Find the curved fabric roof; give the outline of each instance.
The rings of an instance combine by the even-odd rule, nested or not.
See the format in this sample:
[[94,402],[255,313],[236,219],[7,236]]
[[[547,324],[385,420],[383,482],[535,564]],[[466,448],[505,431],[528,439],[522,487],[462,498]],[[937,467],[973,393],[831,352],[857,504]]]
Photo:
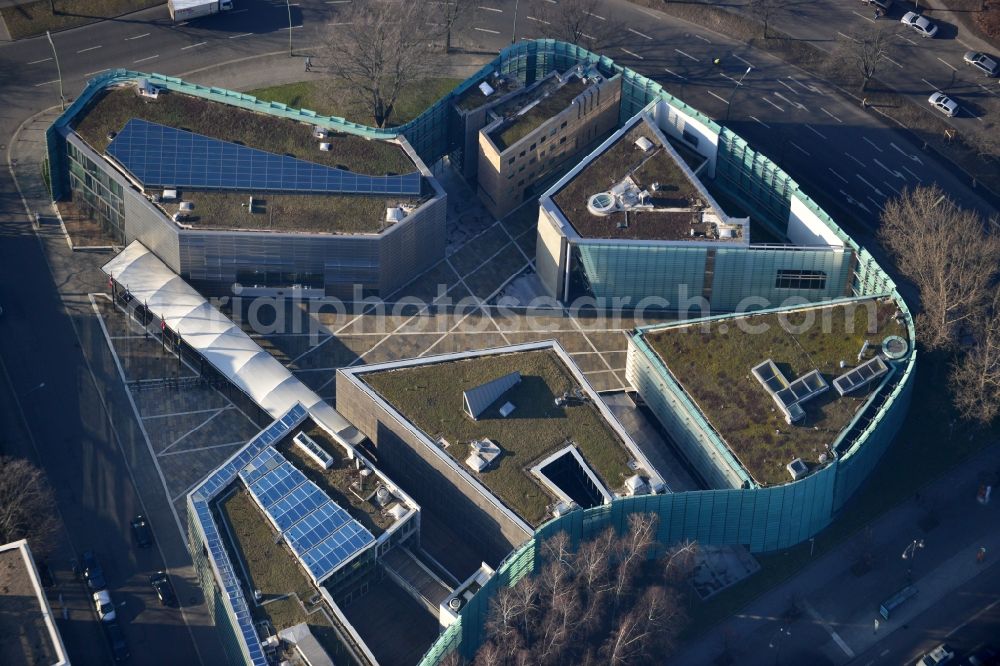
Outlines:
[[137,301],[146,305],[153,315],[160,318],[190,346],[204,356],[209,363],[276,419],[280,418],[298,402],[305,406],[313,417],[348,444],[357,444],[364,438],[352,424],[298,379],[227,317],[214,307],[139,241],[134,241],[101,269],[120,284],[125,286]]

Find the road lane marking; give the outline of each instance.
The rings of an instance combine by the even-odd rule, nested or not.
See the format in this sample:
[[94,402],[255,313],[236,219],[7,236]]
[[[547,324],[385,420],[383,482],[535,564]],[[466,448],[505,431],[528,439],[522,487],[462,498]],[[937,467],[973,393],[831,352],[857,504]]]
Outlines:
[[587,39],[594,41],[596,41],[596,37],[593,36],[586,33],[581,32],[581,36],[582,36]]
[[754,116],[750,115],[750,118],[763,126],[768,129],[771,129],[771,127],[759,119]]
[[83,49],[77,51],[77,54],[86,52],[102,48],[102,45],[98,45],[96,46],[90,47]]
[[819,136],[824,139],[827,139],[827,137],[817,130],[810,125],[805,123],[804,122],[804,126]]
[[901,35],[899,35],[900,39],[902,39],[908,42],[912,45],[917,45],[917,42],[916,42],[909,38],[905,36]]
[[880,152],[884,152],[883,149],[882,149],[873,142],[866,137],[861,138],[874,148]]
[[351,0],[325,0],[325,4],[346,4],[351,2]]
[[720,72],[720,75],[725,78],[731,81],[736,85],[739,86],[739,85],[743,85],[741,81],[732,77],[729,76],[724,73]]
[[89,77],[108,70],[108,68],[105,68],[91,72],[86,73],[85,72],[84,77]]
[[845,155],[863,167],[864,167],[868,166],[863,162],[852,155],[846,152],[844,152]]
[[711,40],[708,39],[700,35],[696,34],[693,35],[693,36],[707,43],[712,44]]
[[761,99],[780,111],[784,113],[784,109],[771,101],[766,97],[762,97]]
[[186,21],[179,23],[175,24],[175,27],[180,27],[188,24],[189,22],[190,21]]
[[903,66],[892,58],[883,55],[882,58],[890,62],[899,68],[902,68]]
[[930,82],[923,78],[921,78],[921,82],[922,81],[930,87],[935,90],[937,90],[937,86],[936,86]]
[[48,57],[40,60],[32,61],[27,63],[25,63],[29,65],[36,64],[49,61],[53,59],[52,57]]
[[37,84],[36,84],[32,87],[39,87],[59,82],[59,79],[55,79],[57,80],[53,80]]
[[700,62],[701,61],[697,58],[679,49],[673,49],[678,53],[696,62]]
[[476,27],[474,30],[487,33],[494,34],[500,34],[499,31],[488,29]]
[[249,33],[244,33],[236,35],[230,36],[227,38],[232,39],[240,38],[252,35],[255,33],[251,32],[247,32]]
[[207,44],[208,43],[204,41],[199,43],[186,46],[181,48],[180,50],[185,50],[197,47],[203,45]]
[[839,179],[846,184],[848,183],[848,180],[843,177],[838,173],[831,168],[828,167],[828,170],[835,176]]
[[866,196],[866,198],[870,201],[880,210],[884,212],[884,208],[875,200],[871,197],[870,196]]
[[852,10],[852,13],[859,17],[864,19],[870,22],[875,23],[875,19],[871,18],[872,17],[865,16],[857,12]]
[[606,18],[598,15],[589,11],[585,11],[584,13],[597,19],[602,21],[606,21]]
[[644,57],[636,53],[624,48],[620,47],[621,50],[627,54],[638,59],[643,60],[644,60]]
[[725,104],[728,104],[727,100],[723,98],[715,93],[711,91],[705,91],[710,95],[711,95]]
[[159,54],[147,57],[133,61],[133,64],[136,64],[154,59],[159,57]]
[[558,4],[557,0],[547,0],[545,1],[551,4]]
[[976,613],[961,624],[954,628],[945,635],[945,638],[949,638],[963,628],[980,617],[980,616],[989,611],[1000,602],[1000,599],[998,599]]
[[786,97],[779,92],[772,92],[775,96],[781,99],[785,102],[800,110],[808,112],[808,108],[802,104],[794,101]]
[[327,25],[332,26],[340,26],[351,25],[354,23],[352,22],[333,22],[335,23],[330,23]]
[[485,6],[478,6],[479,9],[492,12],[499,13],[503,13],[502,9]]
[[738,55],[734,54],[733,55],[734,57],[750,67],[753,67],[753,64]]
[[876,158],[872,161],[888,173],[893,176],[905,181],[906,180],[905,176],[898,171],[891,169],[885,165],[879,160]]
[[627,30],[638,36],[652,41],[654,39],[653,38],[645,34],[633,29],[629,27]]
[[551,25],[551,22],[538,18],[530,16],[526,16],[527,20],[530,20],[538,22],[547,25]]
[[146,37],[147,37],[152,33],[145,33],[138,35],[127,38],[125,38],[125,41],[129,41],[139,39]]
[[825,113],[830,117],[837,121],[837,122],[842,124],[843,121],[833,114],[831,113],[823,107],[820,107],[823,112]]
[[979,84],[982,89],[988,93],[992,95],[997,95],[997,93],[991,89],[981,84]]
[[851,648],[847,645],[839,635],[819,613],[804,598],[801,603],[809,615],[820,624],[829,634],[834,641],[849,658],[854,658],[855,654]]
[[922,183],[923,181],[919,176],[905,166],[901,166],[901,168],[915,178],[918,182]]
[[[662,20],[662,17],[651,11],[647,9],[640,7],[635,7],[638,11],[650,17],[658,20]],[[547,0],[551,2],[554,0]]]
[[915,155],[911,155],[903,150],[891,141],[890,146],[895,150],[913,161],[923,165],[922,161],[919,157]]
[[894,192],[895,192],[897,196],[901,194],[899,190],[898,190],[886,181],[882,181],[884,185]]
[[668,68],[664,68],[664,70],[675,77],[680,78],[678,79],[686,80],[686,77],[680,75],[673,71]]
[[808,152],[804,149],[793,142],[789,140],[789,144],[807,156],[811,156],[809,152]]
[[779,78],[777,81],[791,92],[797,95],[801,95],[797,91],[783,81],[782,82]]
[[839,193],[843,196],[845,201],[849,203],[857,206],[866,212],[866,213],[871,214],[871,211],[863,203],[859,201],[854,199],[850,194],[846,193],[843,189],[838,189]]
[[858,40],[854,38],[839,31],[837,31],[837,34],[842,37],[851,41],[857,42]]

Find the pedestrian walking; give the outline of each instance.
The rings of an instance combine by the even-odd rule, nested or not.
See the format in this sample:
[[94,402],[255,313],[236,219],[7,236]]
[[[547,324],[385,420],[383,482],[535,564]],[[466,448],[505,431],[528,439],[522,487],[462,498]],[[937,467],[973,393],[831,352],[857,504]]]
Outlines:
[[880,9],[876,8],[874,11],[874,18],[876,21],[881,17],[881,13]]
[[878,618],[877,617],[874,621],[873,634],[876,634],[878,631],[880,626],[880,622]]
[[868,104],[868,100],[866,96],[865,98],[862,99],[861,104],[861,105],[863,109],[867,108]]
[[310,73],[311,69],[311,57],[306,57],[305,62],[305,71]]
[[717,57],[713,60],[713,64],[717,66],[721,64],[721,59]]
[[976,560],[979,565],[985,561],[986,551],[986,547],[980,547],[977,553]]

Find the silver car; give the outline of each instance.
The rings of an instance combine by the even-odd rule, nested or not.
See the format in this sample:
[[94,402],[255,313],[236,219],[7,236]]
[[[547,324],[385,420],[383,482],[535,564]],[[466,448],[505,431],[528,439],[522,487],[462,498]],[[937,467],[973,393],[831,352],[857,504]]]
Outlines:
[[928,99],[929,104],[941,112],[950,117],[957,115],[959,108],[958,104],[953,100],[941,92],[938,91],[933,93]]
[[933,38],[938,31],[938,27],[932,22],[925,17],[915,12],[908,12],[901,18],[901,23],[910,27],[922,36],[929,38]]
[[965,63],[974,67],[980,70],[987,76],[996,76],[1000,67],[996,61],[983,53],[974,51],[969,51],[964,54],[963,59]]

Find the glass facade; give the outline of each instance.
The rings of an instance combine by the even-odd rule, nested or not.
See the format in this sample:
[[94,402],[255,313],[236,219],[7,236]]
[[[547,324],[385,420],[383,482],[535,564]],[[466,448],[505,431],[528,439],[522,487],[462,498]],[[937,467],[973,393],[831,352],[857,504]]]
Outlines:
[[101,225],[102,230],[121,244],[125,244],[124,199],[123,186],[112,178],[108,172],[86,155],[77,147],[71,143],[67,143],[67,154],[69,169],[69,181],[73,201]]

